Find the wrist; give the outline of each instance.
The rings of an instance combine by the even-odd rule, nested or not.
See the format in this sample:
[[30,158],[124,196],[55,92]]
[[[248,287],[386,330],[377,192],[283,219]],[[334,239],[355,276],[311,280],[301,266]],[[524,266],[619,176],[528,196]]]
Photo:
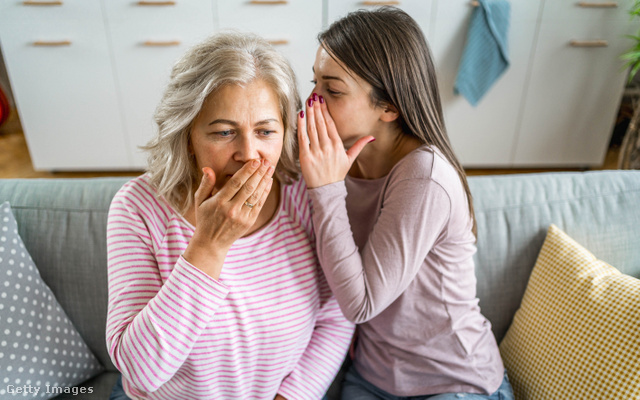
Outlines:
[[191,241],[183,253],[183,258],[192,265],[217,280],[220,275],[228,249],[217,248],[214,246],[201,246],[192,242]]

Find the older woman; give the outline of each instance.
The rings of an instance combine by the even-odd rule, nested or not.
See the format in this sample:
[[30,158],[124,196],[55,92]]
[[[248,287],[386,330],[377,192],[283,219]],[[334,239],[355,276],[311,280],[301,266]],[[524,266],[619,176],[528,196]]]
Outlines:
[[298,179],[294,162],[296,111],[300,106],[293,72],[284,58],[258,37],[234,33],[217,34],[193,48],[174,66],[170,82],[156,113],[159,135],[145,148],[149,153],[149,172],[125,184],[112,201],[108,222],[109,298],[107,345],[113,362],[122,374],[122,388],[115,387],[113,398],[123,389],[128,397],[138,399],[321,399],[341,364],[352,334],[353,326],[345,320],[317,264],[306,185]]

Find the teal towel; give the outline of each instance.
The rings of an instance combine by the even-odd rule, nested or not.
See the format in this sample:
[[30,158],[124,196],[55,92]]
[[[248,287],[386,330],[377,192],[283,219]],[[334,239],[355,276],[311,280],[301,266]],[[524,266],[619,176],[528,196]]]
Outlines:
[[466,41],[454,88],[455,94],[461,94],[475,107],[481,99],[509,65],[508,48],[508,36],[510,12],[510,3],[506,0],[478,0],[479,5],[474,9],[471,19]]

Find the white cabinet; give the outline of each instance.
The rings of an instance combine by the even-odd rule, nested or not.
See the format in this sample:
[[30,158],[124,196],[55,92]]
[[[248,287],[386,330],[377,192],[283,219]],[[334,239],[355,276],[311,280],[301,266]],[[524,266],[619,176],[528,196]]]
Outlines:
[[[448,133],[455,151],[465,167],[598,166],[603,162],[624,86],[625,75],[619,55],[632,43],[623,35],[633,33],[635,29],[627,13],[634,1],[622,0],[616,2],[561,0],[511,0],[509,43],[510,66],[475,108],[461,96],[455,95],[453,89],[465,43],[473,7],[469,0],[450,0],[352,1],[328,0],[328,24],[350,11],[372,4],[393,3],[411,14],[421,26],[433,53]],[[580,41],[606,40],[609,47],[572,47],[569,43],[573,38]]]
[[[427,37],[431,36],[431,29],[433,21],[435,8],[437,4],[437,0],[408,0],[396,1],[374,0],[365,1],[343,0],[327,0],[328,4],[327,9],[327,26],[336,20],[347,15],[347,13],[360,9],[373,9],[379,6],[388,5],[392,5],[403,10],[412,16],[420,26]],[[452,0],[439,0],[443,2]]]
[[303,99],[309,96],[313,87],[312,80],[312,67],[318,45],[316,37],[322,29],[323,0],[260,1],[262,0],[244,1],[217,0],[217,26],[221,29],[232,29],[256,33],[271,42],[290,62],[295,71],[300,94]]
[[[255,32],[270,41],[293,63],[303,99],[311,92],[311,69],[317,48],[317,34],[332,22],[353,10],[391,3],[410,13],[421,26],[434,53],[445,117],[452,144],[465,167],[589,166],[602,164],[626,77],[619,56],[632,42],[623,35],[635,32],[627,12],[634,0],[618,0],[617,7],[597,7],[597,0],[582,7],[574,0],[511,0],[510,66],[475,108],[462,97],[453,94],[453,88],[473,8],[468,0],[402,0],[398,1],[312,0],[42,0],[34,1],[0,0],[0,41],[17,106],[35,168],[57,170],[141,169],[147,161],[137,148],[155,134],[154,112],[175,61],[189,46],[216,31],[230,29]],[[605,43],[608,47],[588,47]]]
[[214,31],[213,20],[213,5],[209,2],[196,1],[156,2],[133,2],[129,0],[107,0],[104,4],[116,76],[121,111],[132,157],[131,168],[144,168],[146,164],[146,156],[138,147],[146,144],[157,131],[153,116],[169,78],[172,66],[188,48],[208,36]]
[[571,166],[600,165],[604,159],[624,86],[625,75],[619,56],[633,43],[623,35],[632,34],[637,27],[631,25],[627,10],[631,7],[632,1],[620,1],[619,7],[585,7],[571,0],[545,1],[530,77],[523,101],[523,109],[514,160],[520,166]]
[[100,11],[100,2],[96,0],[66,1],[63,6],[50,6],[30,7],[14,1],[3,1],[0,5],[0,37],[3,53],[30,153],[35,169],[110,169],[128,167],[130,162],[130,149],[124,131],[117,98],[113,72],[106,34]]
[[463,96],[454,94],[454,86],[467,35],[469,23],[473,9],[469,1],[453,1],[439,2],[436,14],[436,21],[433,35],[428,39],[435,59],[442,102],[447,130],[456,153],[465,166],[482,166],[486,165],[508,167],[514,164],[513,154],[516,144],[522,99],[527,80],[539,17],[543,4],[541,0],[511,1],[511,27],[509,37],[510,65],[475,108]]

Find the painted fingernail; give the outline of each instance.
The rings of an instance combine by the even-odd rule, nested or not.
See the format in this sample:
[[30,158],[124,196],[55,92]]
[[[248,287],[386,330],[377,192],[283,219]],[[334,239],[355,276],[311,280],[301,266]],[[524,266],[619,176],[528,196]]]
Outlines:
[[253,160],[251,165],[253,166],[251,167],[257,168],[260,164],[260,160],[256,159],[254,160]]
[[304,110],[303,110],[299,112],[299,116],[300,118],[304,118]]
[[370,143],[376,140],[377,139],[373,138],[367,143]]
[[307,102],[309,107],[312,107],[313,105],[313,99],[311,98],[309,98],[308,102]]
[[312,97],[314,101],[318,101],[318,97],[317,93],[313,93],[313,96]]
[[325,104],[323,103],[325,102],[323,96],[319,96],[319,101],[321,104]]

